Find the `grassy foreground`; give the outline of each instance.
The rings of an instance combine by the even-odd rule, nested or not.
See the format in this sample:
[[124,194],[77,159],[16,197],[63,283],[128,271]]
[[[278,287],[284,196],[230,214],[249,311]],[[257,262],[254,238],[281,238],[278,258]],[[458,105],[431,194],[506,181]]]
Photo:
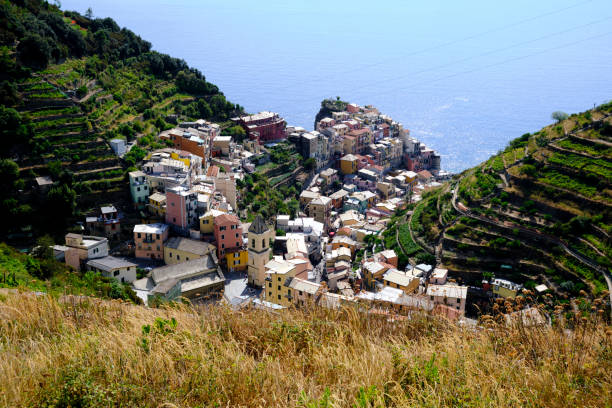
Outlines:
[[416,315],[410,320],[394,321],[348,309],[332,311],[317,308],[310,311],[287,311],[277,315],[255,310],[236,312],[220,306],[197,310],[187,307],[172,309],[148,309],[119,301],[85,300],[57,300],[52,297],[0,293],[0,406],[104,407],[109,406],[186,407],[236,406],[375,407],[392,406],[537,407],[544,406],[559,407],[574,406],[609,407],[612,403],[612,330],[594,315],[567,322],[574,329],[509,327],[491,322],[486,329],[464,329],[428,315]]

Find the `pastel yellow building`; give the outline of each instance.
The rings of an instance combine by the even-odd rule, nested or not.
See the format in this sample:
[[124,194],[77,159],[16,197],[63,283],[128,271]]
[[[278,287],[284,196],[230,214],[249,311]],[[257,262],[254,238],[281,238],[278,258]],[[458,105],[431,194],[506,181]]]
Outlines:
[[358,161],[356,156],[351,154],[347,154],[340,159],[340,168],[341,172],[345,175],[349,174],[353,174],[357,172],[357,163]]
[[166,195],[161,193],[157,192],[149,195],[149,210],[154,214],[161,217],[165,216],[166,210]]
[[167,265],[172,265],[181,263],[200,258],[212,253],[215,254],[216,250],[215,246],[209,243],[182,237],[173,237],[168,239],[168,240],[164,246],[164,260]]
[[225,255],[227,267],[230,272],[237,271],[243,271],[247,269],[248,263],[248,251],[242,247],[238,249],[234,249],[226,250]]
[[266,280],[264,290],[264,296],[266,301],[284,306],[288,306],[292,303],[292,299],[294,295],[293,289],[285,285],[287,278],[294,278],[296,273],[296,266],[288,261],[281,259],[272,259],[265,265],[266,271]]
[[184,163],[189,170],[191,162],[190,159],[187,157],[180,157],[178,153],[176,152],[171,152],[170,155],[172,159],[177,160],[178,160]]
[[214,233],[214,219],[218,216],[224,214],[224,212],[215,209],[211,209],[199,218],[200,230],[201,233],[207,235]]

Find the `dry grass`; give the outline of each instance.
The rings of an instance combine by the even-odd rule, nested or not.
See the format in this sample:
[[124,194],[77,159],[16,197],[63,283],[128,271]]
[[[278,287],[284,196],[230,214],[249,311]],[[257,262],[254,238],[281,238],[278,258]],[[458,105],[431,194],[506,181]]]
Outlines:
[[384,406],[549,407],[583,406],[602,407],[612,405],[612,330],[596,318],[579,319],[575,329],[507,327],[493,323],[487,324],[488,329],[464,329],[428,315],[416,315],[410,320],[395,321],[350,310],[332,311],[317,308],[309,311],[289,311],[277,314],[254,310],[235,312],[221,306],[198,310],[186,307],[175,309],[149,309],[118,302],[91,301],[59,302],[50,297],[10,294],[0,296],[0,403],[5,407],[40,406],[102,407],[106,406],[189,407],[233,406],[380,407]]

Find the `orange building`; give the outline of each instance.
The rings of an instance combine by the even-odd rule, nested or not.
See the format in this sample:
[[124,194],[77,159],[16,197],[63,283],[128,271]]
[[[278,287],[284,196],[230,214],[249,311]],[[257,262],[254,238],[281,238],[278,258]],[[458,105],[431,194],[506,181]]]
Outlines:
[[169,228],[166,224],[157,223],[155,224],[145,224],[135,225],[134,230],[135,256],[137,258],[164,259],[164,246],[165,242],[168,238]]
[[186,130],[180,129],[173,129],[166,134],[161,136],[161,138],[172,141],[174,147],[178,149],[183,150],[198,156],[204,159],[206,158],[207,143],[199,136]]

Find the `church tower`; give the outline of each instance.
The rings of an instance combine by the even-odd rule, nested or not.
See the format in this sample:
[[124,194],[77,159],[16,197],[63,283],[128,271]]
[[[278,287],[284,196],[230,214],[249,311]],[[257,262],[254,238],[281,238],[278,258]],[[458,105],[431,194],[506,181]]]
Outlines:
[[270,245],[270,235],[271,231],[265,223],[262,217],[258,215],[250,226],[248,232],[248,284],[258,287],[265,287],[265,266],[270,259],[271,250]]

